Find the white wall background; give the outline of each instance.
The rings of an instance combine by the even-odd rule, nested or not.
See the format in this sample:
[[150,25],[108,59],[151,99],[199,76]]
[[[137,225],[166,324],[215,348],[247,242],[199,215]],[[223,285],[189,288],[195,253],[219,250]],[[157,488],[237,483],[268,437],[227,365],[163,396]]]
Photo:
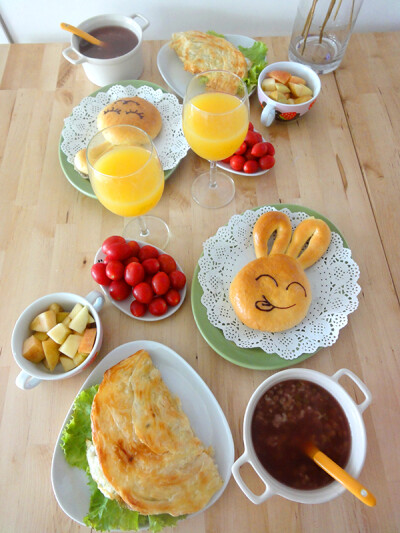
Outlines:
[[[59,28],[60,21],[76,25],[86,19],[99,14],[112,13],[130,15],[138,12],[150,20],[150,25],[144,33],[144,39],[169,39],[172,32],[193,29],[204,31],[212,29],[221,33],[237,33],[252,36],[265,36],[290,35],[299,0],[0,0],[0,13],[14,42],[18,43],[41,42],[68,42],[71,36]],[[400,30],[400,0],[364,0],[355,28],[359,32]],[[0,43],[7,43],[7,37],[0,27]]]

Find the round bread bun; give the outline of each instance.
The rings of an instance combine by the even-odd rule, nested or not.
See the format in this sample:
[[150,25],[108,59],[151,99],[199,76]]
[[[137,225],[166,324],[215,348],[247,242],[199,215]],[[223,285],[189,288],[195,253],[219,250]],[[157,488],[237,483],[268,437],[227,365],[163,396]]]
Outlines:
[[74,168],[85,177],[88,177],[88,172],[86,156],[86,148],[84,148],[77,152],[74,158]]
[[[142,98],[136,96],[134,97],[121,98],[107,105],[99,114],[97,118],[97,126],[99,130],[116,125],[132,125],[143,129],[153,140],[159,133],[162,126],[162,118],[160,113],[154,105]],[[122,133],[123,139],[119,138],[121,134],[118,129],[104,133],[105,136],[111,143],[118,144],[126,142],[125,133]]]
[[276,254],[271,256],[255,259],[243,267],[232,281],[229,292],[230,301],[238,318],[248,327],[262,331],[275,332],[283,331],[292,328],[303,320],[308,311],[312,297],[310,284],[304,271],[298,262],[293,258],[283,254]]

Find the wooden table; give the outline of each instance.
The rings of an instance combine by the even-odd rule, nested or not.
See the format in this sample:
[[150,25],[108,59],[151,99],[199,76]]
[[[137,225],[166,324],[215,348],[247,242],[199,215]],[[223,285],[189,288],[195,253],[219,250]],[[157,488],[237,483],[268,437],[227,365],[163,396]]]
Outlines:
[[[255,94],[251,99],[251,117],[255,125],[276,147],[277,163],[271,173],[255,178],[234,177],[237,189],[233,203],[212,213],[191,201],[190,188],[194,175],[208,165],[190,152],[166,184],[164,196],[153,212],[167,220],[174,235],[167,250],[179,260],[191,283],[193,271],[202,250],[202,243],[234,214],[264,204],[293,203],[308,207],[325,215],[342,231],[361,270],[359,305],[333,347],[323,349],[299,366],[331,374],[343,366],[355,372],[370,388],[374,401],[364,414],[369,449],[360,479],[377,497],[377,506],[369,509],[348,493],[329,503],[312,506],[296,504],[276,496],[261,506],[251,504],[232,479],[220,500],[206,512],[179,524],[175,532],[265,532],[349,532],[394,533],[400,529],[400,431],[399,427],[400,269],[400,155],[397,143],[400,136],[400,33],[353,35],[341,67],[336,72],[322,77],[322,90],[316,106],[305,118],[291,125],[275,124],[267,130],[259,122],[260,108]],[[124,221],[73,188],[65,178],[58,161],[58,142],[64,119],[81,100],[96,89],[86,78],[81,67],[73,67],[61,57],[62,44],[1,45],[0,50],[0,205],[1,365],[0,380],[0,531],[42,533],[87,531],[64,514],[54,498],[49,475],[54,445],[66,412],[90,370],[64,381],[44,383],[30,391],[21,391],[14,383],[19,370],[12,357],[10,339],[13,326],[21,311],[36,298],[51,292],[70,291],[84,295],[97,287],[90,275],[91,261],[104,237],[122,232]],[[168,345],[186,359],[211,388],[226,415],[233,434],[236,458],[243,452],[242,421],[247,402],[255,388],[273,372],[255,371],[236,366],[216,354],[199,334],[191,312],[190,290],[182,307],[171,319],[150,324],[132,320],[108,303],[101,312],[105,333],[100,359],[119,344],[138,339],[151,339]],[[156,66],[156,56],[162,41],[144,42],[145,68],[142,78],[165,86]],[[269,63],[287,58],[288,38],[265,38]],[[260,488],[251,472],[243,472],[255,491]],[[342,382],[351,395],[361,396],[349,382]]]

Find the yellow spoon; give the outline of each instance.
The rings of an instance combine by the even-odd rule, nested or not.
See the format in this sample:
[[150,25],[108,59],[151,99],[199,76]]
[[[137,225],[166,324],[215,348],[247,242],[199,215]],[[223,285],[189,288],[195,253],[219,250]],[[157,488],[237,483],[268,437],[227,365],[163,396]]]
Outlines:
[[60,25],[62,29],[68,31],[89,42],[95,45],[104,47],[106,44],[105,42],[98,39],[78,28],[66,23],[62,22]]
[[348,490],[361,501],[365,504],[372,507],[376,505],[376,500],[372,493],[370,492],[360,483],[311,443],[307,443],[304,448],[304,452],[319,466]]

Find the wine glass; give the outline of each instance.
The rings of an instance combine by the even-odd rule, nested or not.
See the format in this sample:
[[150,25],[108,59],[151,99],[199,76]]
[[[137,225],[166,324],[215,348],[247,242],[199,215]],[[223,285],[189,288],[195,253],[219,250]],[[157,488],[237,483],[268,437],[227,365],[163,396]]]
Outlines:
[[249,105],[247,88],[243,80],[233,73],[221,70],[213,70],[197,74],[189,83],[186,89],[183,106],[183,131],[189,145],[196,154],[210,161],[210,170],[198,176],[192,184],[192,196],[199,205],[210,208],[217,208],[226,205],[233,199],[235,192],[235,184],[231,177],[217,169],[216,162],[230,156],[237,150],[244,140],[248,131],[249,117]]
[[126,217],[135,217],[124,228],[123,235],[126,239],[144,241],[160,248],[165,248],[169,240],[170,232],[167,224],[160,218],[144,214],[153,208],[160,200],[164,189],[164,173],[156,149],[149,135],[138,127],[127,125],[117,125],[106,128],[95,134],[89,143],[87,150],[87,158],[89,178],[97,198],[107,209],[116,214]]

